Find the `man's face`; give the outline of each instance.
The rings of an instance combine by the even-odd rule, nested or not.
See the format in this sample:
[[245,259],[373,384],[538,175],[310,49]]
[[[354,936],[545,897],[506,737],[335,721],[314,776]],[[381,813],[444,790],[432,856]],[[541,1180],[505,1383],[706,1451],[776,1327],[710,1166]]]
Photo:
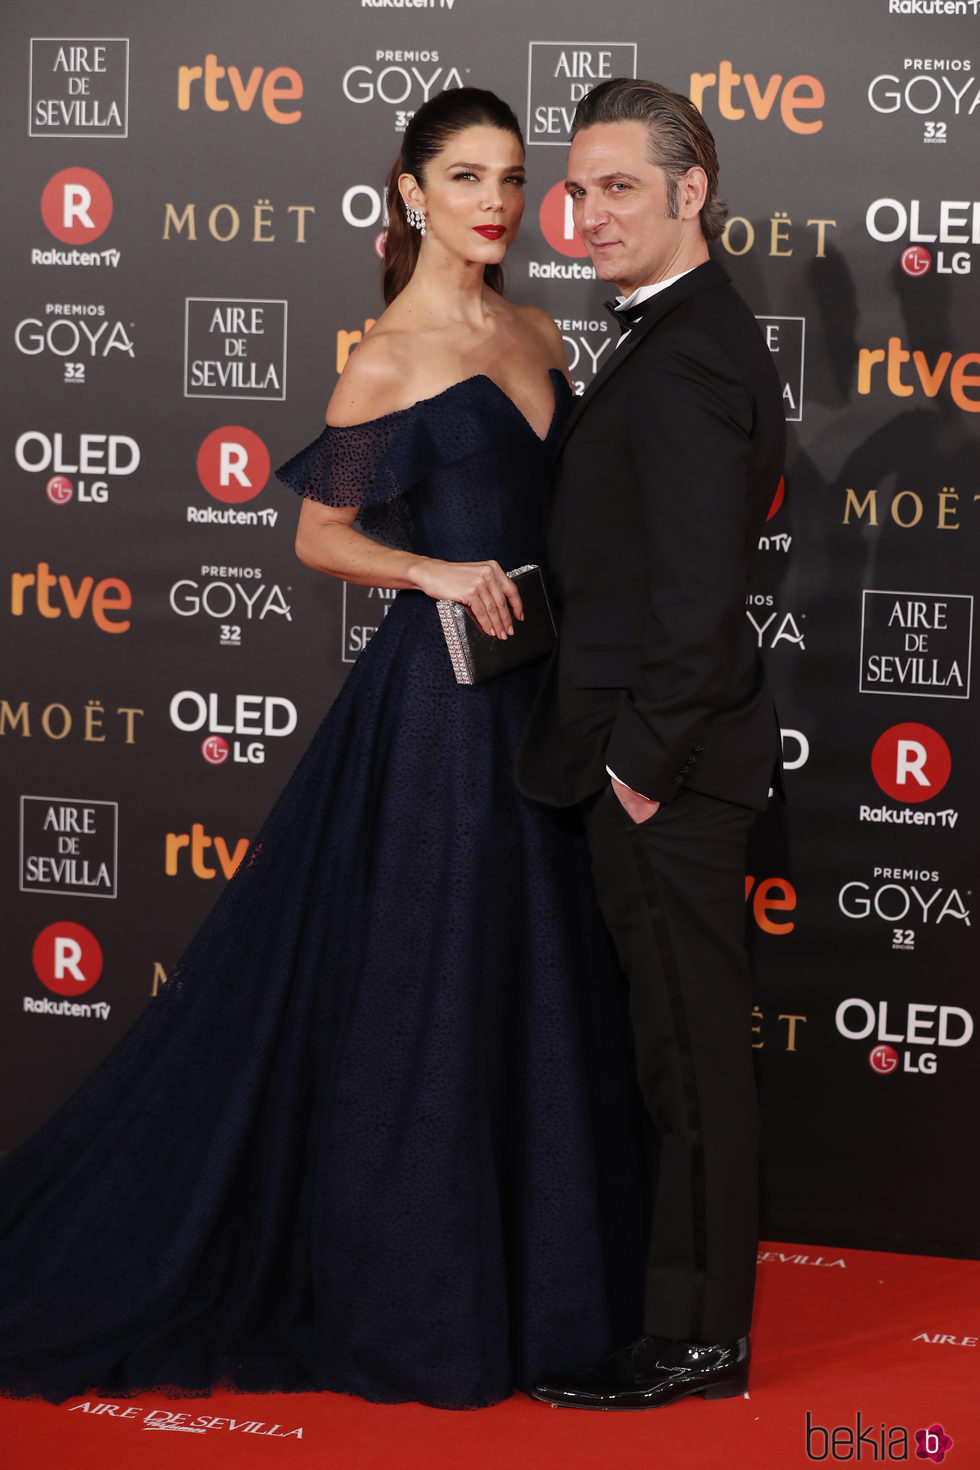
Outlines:
[[572,199],[574,225],[590,253],[598,279],[615,282],[624,296],[643,284],[652,284],[687,269],[706,256],[697,217],[684,219],[685,208],[678,219],[667,218],[668,188],[664,170],[649,160],[648,129],[641,122],[600,123],[579,132],[571,142],[566,187]]

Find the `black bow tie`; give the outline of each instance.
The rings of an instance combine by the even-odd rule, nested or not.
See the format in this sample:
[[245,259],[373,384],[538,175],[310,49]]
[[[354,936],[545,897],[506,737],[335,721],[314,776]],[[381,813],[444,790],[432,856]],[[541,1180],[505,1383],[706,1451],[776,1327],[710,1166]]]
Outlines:
[[607,299],[602,305],[612,313],[619,323],[621,334],[625,334],[641,320],[652,298],[647,298],[629,306],[621,306]]

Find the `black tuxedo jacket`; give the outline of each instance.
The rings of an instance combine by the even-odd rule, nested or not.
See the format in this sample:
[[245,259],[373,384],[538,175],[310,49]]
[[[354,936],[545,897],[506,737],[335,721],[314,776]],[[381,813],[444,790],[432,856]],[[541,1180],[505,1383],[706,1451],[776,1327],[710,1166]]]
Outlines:
[[558,445],[549,510],[549,551],[561,616],[561,634],[522,741],[516,770],[521,788],[531,798],[562,806],[580,801],[604,786],[607,765],[630,787],[651,798],[669,802],[683,786],[751,807],[765,806],[777,756],[778,733],[756,641],[745,614],[750,564],[782,471],[786,432],[780,385],[759,326],[719,265],[709,260],[651,299],[642,320],[612,353],[571,414]]

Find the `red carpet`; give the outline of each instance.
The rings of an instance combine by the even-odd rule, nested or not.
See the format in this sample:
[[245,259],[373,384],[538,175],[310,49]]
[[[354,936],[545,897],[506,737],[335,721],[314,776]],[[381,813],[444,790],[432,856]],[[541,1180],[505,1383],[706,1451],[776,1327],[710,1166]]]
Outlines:
[[[0,1467],[5,1470],[180,1470],[184,1467],[318,1467],[323,1470],[532,1470],[537,1468],[655,1470],[668,1465],[686,1470],[763,1470],[812,1464],[941,1463],[955,1470],[980,1467],[980,1263],[791,1245],[767,1245],[761,1253],[753,1344],[755,1357],[750,1397],[725,1401],[686,1400],[660,1411],[616,1415],[551,1409],[518,1395],[493,1409],[470,1413],[444,1412],[414,1405],[376,1406],[333,1394],[257,1396],[217,1393],[205,1400],[175,1401],[153,1394],[109,1406],[95,1397],[59,1406],[0,1400]],[[952,1443],[942,1458],[917,1458],[916,1432],[939,1425]],[[946,1440],[935,1434],[926,1446],[938,1457]]]

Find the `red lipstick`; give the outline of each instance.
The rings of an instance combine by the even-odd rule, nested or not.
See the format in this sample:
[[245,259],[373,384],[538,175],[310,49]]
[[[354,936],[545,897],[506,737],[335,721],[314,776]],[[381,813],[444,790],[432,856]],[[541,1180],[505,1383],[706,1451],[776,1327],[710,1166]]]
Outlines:
[[506,227],[501,225],[486,225],[484,226],[474,227],[475,230],[489,240],[499,240],[506,232]]

